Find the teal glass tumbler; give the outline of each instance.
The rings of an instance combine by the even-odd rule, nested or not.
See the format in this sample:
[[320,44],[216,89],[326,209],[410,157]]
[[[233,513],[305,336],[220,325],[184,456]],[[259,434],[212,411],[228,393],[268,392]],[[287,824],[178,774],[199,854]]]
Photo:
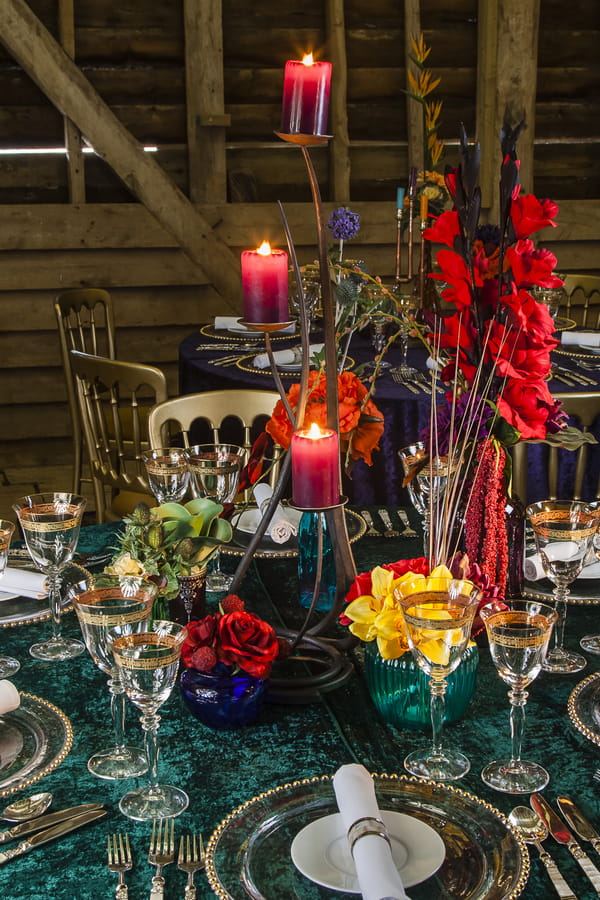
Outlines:
[[[401,728],[431,730],[429,677],[416,665],[410,650],[394,660],[384,660],[379,653],[376,640],[365,643],[365,674],[370,694],[376,708],[386,723]],[[479,661],[479,652],[476,644],[470,644],[465,651],[463,658],[458,668],[447,677],[444,723],[456,721],[463,716],[474,692]]]
[[322,530],[322,565],[320,589],[315,609],[321,611],[328,611],[335,601],[337,590],[335,559],[331,538],[324,513],[320,511],[305,511],[302,515],[299,526],[298,535],[298,573],[300,592],[299,600],[302,607],[309,609],[312,603],[317,574],[318,560],[318,531],[320,518]]

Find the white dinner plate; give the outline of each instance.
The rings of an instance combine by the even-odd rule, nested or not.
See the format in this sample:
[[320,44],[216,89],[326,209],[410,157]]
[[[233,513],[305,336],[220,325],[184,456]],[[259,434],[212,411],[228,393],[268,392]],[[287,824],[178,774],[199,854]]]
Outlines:
[[579,575],[577,580],[582,579],[587,580],[596,579],[600,579],[600,562],[597,562],[585,567]]
[[593,346],[589,344],[583,343],[579,344],[580,349],[586,350],[596,355],[600,355],[600,348],[596,345]]
[[[249,534],[255,533],[262,519],[262,515],[259,509],[255,507],[242,511],[239,515],[235,515],[232,520],[232,525],[240,531]],[[299,525],[302,513],[297,510],[288,508],[285,513],[286,519],[297,528]]]
[[14,599],[19,596],[18,594],[10,592],[4,592],[0,591],[0,602],[8,600]]
[[[355,867],[350,852],[346,833],[340,813],[336,813],[318,819],[308,824],[296,835],[291,846],[292,861],[301,873],[314,882],[327,888],[353,893],[360,893]],[[406,889],[420,883],[437,871],[443,863],[446,853],[444,842],[434,829],[415,817],[392,811],[382,811],[381,816],[386,826],[391,844],[392,856]]]

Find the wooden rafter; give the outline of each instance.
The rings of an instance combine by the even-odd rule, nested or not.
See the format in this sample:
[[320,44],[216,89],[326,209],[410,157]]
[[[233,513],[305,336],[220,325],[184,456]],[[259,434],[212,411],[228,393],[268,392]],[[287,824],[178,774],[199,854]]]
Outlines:
[[4,0],[0,28],[0,40],[56,107],[78,127],[99,155],[103,157],[125,184],[175,239],[187,256],[204,271],[218,292],[235,304],[240,294],[239,262],[229,248],[215,236],[209,224],[171,180],[152,156],[147,153],[120,122],[81,72],[23,0]]

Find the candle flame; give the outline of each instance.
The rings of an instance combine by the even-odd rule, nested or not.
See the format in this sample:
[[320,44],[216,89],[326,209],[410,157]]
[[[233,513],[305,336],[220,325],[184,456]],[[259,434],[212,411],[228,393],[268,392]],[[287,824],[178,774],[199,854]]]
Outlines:
[[313,422],[308,430],[305,434],[306,437],[313,440],[320,439],[326,435],[317,423]]
[[312,52],[308,54],[303,55],[302,63],[306,66],[312,66],[314,63]]
[[266,256],[271,254],[271,247],[269,241],[264,241],[257,250],[258,254]]

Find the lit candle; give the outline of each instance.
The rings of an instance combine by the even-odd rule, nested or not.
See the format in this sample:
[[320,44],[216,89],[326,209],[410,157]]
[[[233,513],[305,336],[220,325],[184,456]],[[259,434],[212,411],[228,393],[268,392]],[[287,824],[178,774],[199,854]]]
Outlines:
[[405,192],[405,188],[399,187],[397,189],[397,209],[403,209],[404,207]]
[[339,440],[336,432],[329,429],[322,429],[313,422],[310,428],[302,429],[293,433],[291,441],[291,451],[293,502],[295,506],[307,509],[322,509],[339,504]]
[[287,134],[325,135],[327,131],[327,123],[332,66],[330,62],[321,61],[317,62],[313,61],[312,54],[308,54],[301,60],[288,60],[285,66],[282,111],[279,132]]
[[246,250],[241,253],[241,265],[245,321],[256,323],[272,323],[285,322],[289,320],[288,301],[288,254],[282,250],[272,250],[269,243],[265,241],[257,250]]
[[428,198],[423,192],[420,197],[420,218],[423,222],[427,219],[428,211]]

